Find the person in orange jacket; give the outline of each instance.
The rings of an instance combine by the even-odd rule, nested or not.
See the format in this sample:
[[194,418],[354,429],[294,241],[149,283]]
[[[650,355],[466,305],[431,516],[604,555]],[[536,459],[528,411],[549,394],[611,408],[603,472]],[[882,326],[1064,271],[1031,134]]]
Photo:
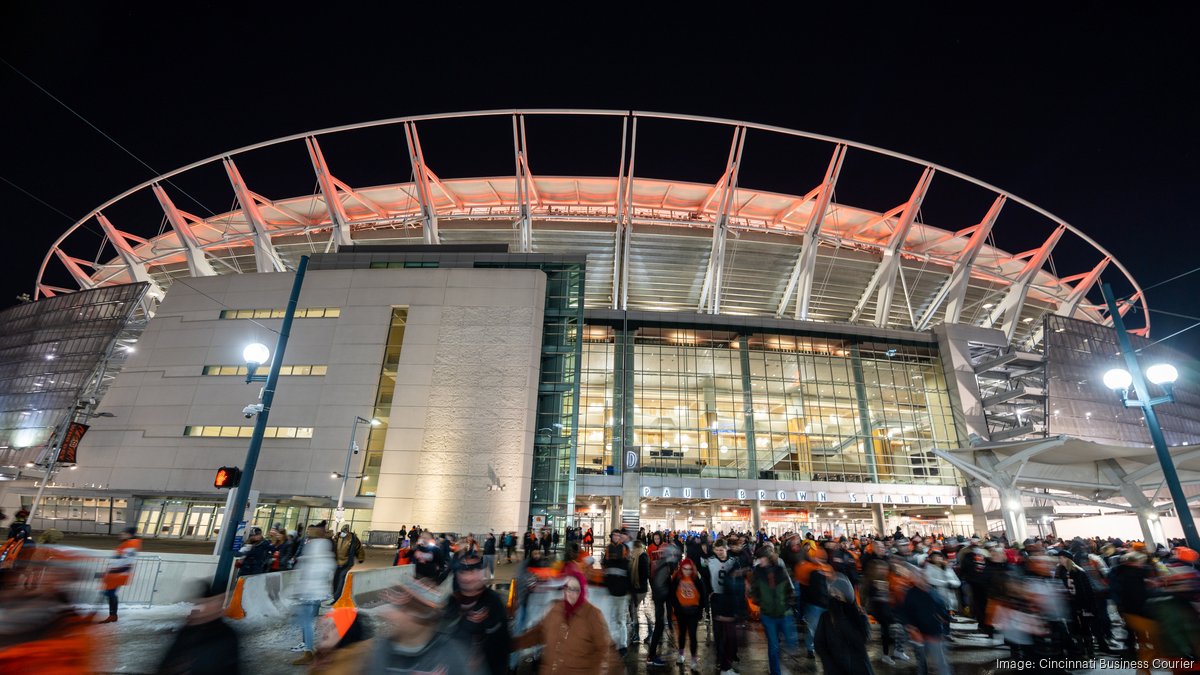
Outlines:
[[109,616],[100,623],[116,622],[118,618],[118,599],[117,590],[123,586],[128,584],[132,577],[133,569],[137,553],[142,549],[142,540],[138,538],[136,528],[130,527],[121,532],[121,540],[115,550],[107,571],[103,577],[102,584],[104,589],[103,594],[107,599],[109,608]]

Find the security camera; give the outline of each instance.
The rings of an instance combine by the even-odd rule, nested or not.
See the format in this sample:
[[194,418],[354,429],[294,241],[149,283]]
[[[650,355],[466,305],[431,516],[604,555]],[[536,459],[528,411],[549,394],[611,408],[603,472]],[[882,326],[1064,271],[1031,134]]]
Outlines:
[[245,418],[249,419],[253,417],[257,414],[263,411],[264,406],[261,404],[251,404],[246,406],[242,411]]

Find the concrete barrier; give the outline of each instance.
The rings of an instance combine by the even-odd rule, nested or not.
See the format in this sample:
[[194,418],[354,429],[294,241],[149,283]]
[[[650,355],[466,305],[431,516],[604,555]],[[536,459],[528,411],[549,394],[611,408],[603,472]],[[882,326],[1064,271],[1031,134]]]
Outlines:
[[226,609],[226,616],[237,620],[248,619],[252,620],[283,617],[291,614],[295,602],[291,597],[291,586],[297,578],[295,571],[267,573],[240,577],[236,582],[229,604]]
[[357,570],[351,570],[347,575],[342,594],[335,603],[334,607],[356,607],[371,606],[379,602],[382,591],[396,584],[402,579],[413,577],[413,565]]

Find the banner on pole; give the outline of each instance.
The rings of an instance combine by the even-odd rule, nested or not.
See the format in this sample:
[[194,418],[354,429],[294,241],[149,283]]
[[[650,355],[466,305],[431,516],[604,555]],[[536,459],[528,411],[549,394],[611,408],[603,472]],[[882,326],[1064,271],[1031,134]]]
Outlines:
[[60,448],[58,462],[65,464],[73,464],[77,463],[77,451],[79,443],[86,432],[90,427],[88,425],[77,422],[72,422],[68,426],[63,438]]

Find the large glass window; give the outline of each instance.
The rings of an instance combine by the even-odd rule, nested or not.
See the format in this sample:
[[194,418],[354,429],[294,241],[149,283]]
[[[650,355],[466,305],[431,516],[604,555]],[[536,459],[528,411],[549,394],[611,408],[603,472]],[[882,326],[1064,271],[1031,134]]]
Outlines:
[[392,316],[386,343],[383,363],[381,368],[373,416],[380,424],[370,426],[367,441],[367,449],[362,469],[362,476],[358,492],[359,496],[374,496],[376,492],[393,398],[399,361],[402,349],[408,309],[403,307],[397,307],[392,309]]
[[[635,329],[631,345],[615,329],[590,325],[586,328],[581,393],[579,472],[588,473],[612,472],[614,443],[619,447],[622,435],[642,454],[642,472],[706,477],[955,484],[958,476],[930,452],[936,447],[957,447],[958,441],[940,362],[933,348],[869,343],[846,339],[651,328]],[[632,405],[621,406],[624,379],[632,389]],[[631,360],[633,366],[622,373],[621,363]]]

